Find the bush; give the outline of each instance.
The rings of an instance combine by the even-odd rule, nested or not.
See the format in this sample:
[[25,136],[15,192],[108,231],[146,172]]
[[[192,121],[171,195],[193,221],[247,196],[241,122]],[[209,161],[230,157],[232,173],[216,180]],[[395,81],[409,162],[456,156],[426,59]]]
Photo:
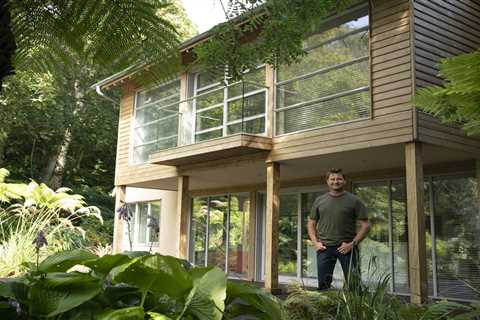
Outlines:
[[[38,184],[32,181],[28,184],[15,184],[5,183],[5,178],[9,173],[4,169],[0,169],[0,277],[7,277],[16,276],[28,270],[28,265],[36,262],[37,257],[41,259],[54,252],[82,247],[85,236],[85,231],[75,223],[79,220],[90,217],[103,223],[99,208],[87,206],[80,195],[70,194],[70,189],[62,188],[54,191],[43,184]],[[46,249],[39,250],[34,241],[41,231],[48,245]]]
[[0,282],[0,315],[2,319],[34,319],[54,317],[60,319],[174,319],[207,320],[234,319],[248,315],[250,319],[280,320],[286,319],[283,307],[277,299],[261,289],[244,284],[227,283],[225,273],[217,268],[192,268],[188,262],[173,257],[136,252],[98,257],[85,250],[78,250],[61,252],[50,256],[25,276]]

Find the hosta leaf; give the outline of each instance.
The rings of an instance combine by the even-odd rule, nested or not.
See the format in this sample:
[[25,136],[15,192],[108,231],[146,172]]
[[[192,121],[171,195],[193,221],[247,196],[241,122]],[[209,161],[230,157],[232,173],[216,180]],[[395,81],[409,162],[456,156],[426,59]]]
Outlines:
[[80,249],[68,251],[63,251],[52,255],[46,258],[39,266],[39,271],[44,272],[65,272],[72,267],[78,264],[81,264],[89,260],[97,259],[97,256],[90,252],[86,250]]
[[88,267],[98,275],[104,277],[110,272],[113,268],[128,262],[132,259],[126,255],[122,254],[117,254],[115,255],[106,255],[100,258],[93,260],[88,261],[82,264]]
[[226,277],[224,272],[218,268],[213,268],[198,279],[194,280],[194,285],[186,300],[185,306],[181,316],[185,314],[191,314],[200,320],[218,320],[222,319],[225,306],[226,290]]
[[164,315],[158,313],[152,312],[147,312],[147,314],[149,317],[149,319],[156,320],[172,320],[172,319]]
[[144,311],[142,307],[128,307],[130,308],[126,308],[114,310],[109,310],[102,313],[95,318],[97,320],[144,320],[144,315],[145,317]]
[[114,283],[126,283],[136,286],[143,292],[149,291],[158,294],[166,294],[173,297],[181,297],[192,287],[192,282],[183,265],[182,260],[170,256],[152,255],[135,258],[127,263],[112,269],[110,275]]
[[241,314],[246,314],[255,315],[259,319],[272,320],[285,319],[284,311],[280,302],[275,297],[259,288],[250,285],[231,282],[227,283],[227,304],[226,313],[230,315],[230,311],[236,315]]
[[38,316],[51,317],[74,308],[96,296],[101,290],[100,282],[95,278],[87,274],[75,273],[48,273],[45,277],[38,280],[32,285],[30,292],[30,307],[30,312],[34,315]]

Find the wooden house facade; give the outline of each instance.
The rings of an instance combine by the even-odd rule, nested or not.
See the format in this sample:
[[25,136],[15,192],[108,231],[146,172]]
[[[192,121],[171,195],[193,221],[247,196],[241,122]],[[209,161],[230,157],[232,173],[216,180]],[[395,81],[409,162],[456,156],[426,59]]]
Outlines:
[[[457,127],[444,125],[435,118],[416,109],[412,103],[416,89],[440,82],[437,63],[443,58],[480,49],[480,2],[473,0],[370,0],[329,18],[317,33],[305,40],[307,55],[302,62],[275,70],[266,64],[252,71],[244,83],[224,86],[200,71],[182,74],[176,80],[157,87],[140,88],[125,74],[98,83],[101,90],[117,84],[122,86],[115,181],[118,206],[123,200],[130,204],[135,217],[131,238],[145,248],[153,244],[160,252],[184,258],[200,265],[218,265],[231,277],[263,283],[266,289],[276,291],[285,283],[296,281],[315,286],[315,255],[306,232],[308,213],[314,197],[326,191],[323,175],[330,167],[341,167],[347,173],[348,189],[360,197],[368,207],[372,228],[368,239],[361,245],[362,265],[373,261],[380,274],[390,274],[391,292],[409,296],[415,302],[444,297],[462,300],[479,299],[469,286],[480,288],[480,213],[478,204],[480,140],[467,135]],[[126,224],[117,220],[115,227],[115,250],[128,250]],[[150,216],[159,214],[159,235],[145,227]],[[207,36],[198,36],[180,48],[183,55]],[[373,280],[366,267],[361,267],[366,281]]]

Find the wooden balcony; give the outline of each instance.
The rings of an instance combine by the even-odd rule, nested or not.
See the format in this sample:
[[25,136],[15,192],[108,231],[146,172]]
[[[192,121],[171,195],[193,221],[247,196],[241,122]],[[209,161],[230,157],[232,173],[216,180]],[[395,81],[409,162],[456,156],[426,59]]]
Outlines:
[[151,155],[149,163],[153,164],[175,166],[187,165],[209,161],[218,160],[241,155],[263,152],[269,152],[272,148],[272,138],[242,133],[215,139],[165,150],[159,152]]

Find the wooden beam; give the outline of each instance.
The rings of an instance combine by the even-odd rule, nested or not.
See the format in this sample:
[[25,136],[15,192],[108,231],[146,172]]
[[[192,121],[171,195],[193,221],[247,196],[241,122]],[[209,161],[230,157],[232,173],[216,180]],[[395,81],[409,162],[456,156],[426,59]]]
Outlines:
[[183,259],[188,259],[188,231],[189,221],[188,221],[190,209],[189,184],[189,176],[179,176],[178,179],[177,204],[177,211],[180,215],[179,236],[179,257]]
[[424,209],[424,181],[423,168],[422,145],[416,141],[405,145],[406,180],[407,200],[408,224],[409,258],[409,276],[410,284],[411,302],[417,304],[422,304],[427,301],[428,289],[427,265],[426,252],[425,218]]
[[267,183],[266,206],[266,233],[265,272],[265,289],[273,293],[278,292],[278,258],[279,224],[279,213],[280,199],[279,195],[280,191],[280,164],[277,162],[267,162]]
[[251,191],[249,197],[250,202],[249,203],[249,215],[248,238],[248,254],[247,277],[247,281],[255,281],[256,247],[256,218],[257,196],[257,191]]
[[115,186],[115,211],[113,243],[113,253],[118,253],[122,251],[121,245],[123,240],[124,230],[124,221],[121,219],[119,217],[118,209],[123,205],[125,200],[126,186],[122,185],[123,186]]

